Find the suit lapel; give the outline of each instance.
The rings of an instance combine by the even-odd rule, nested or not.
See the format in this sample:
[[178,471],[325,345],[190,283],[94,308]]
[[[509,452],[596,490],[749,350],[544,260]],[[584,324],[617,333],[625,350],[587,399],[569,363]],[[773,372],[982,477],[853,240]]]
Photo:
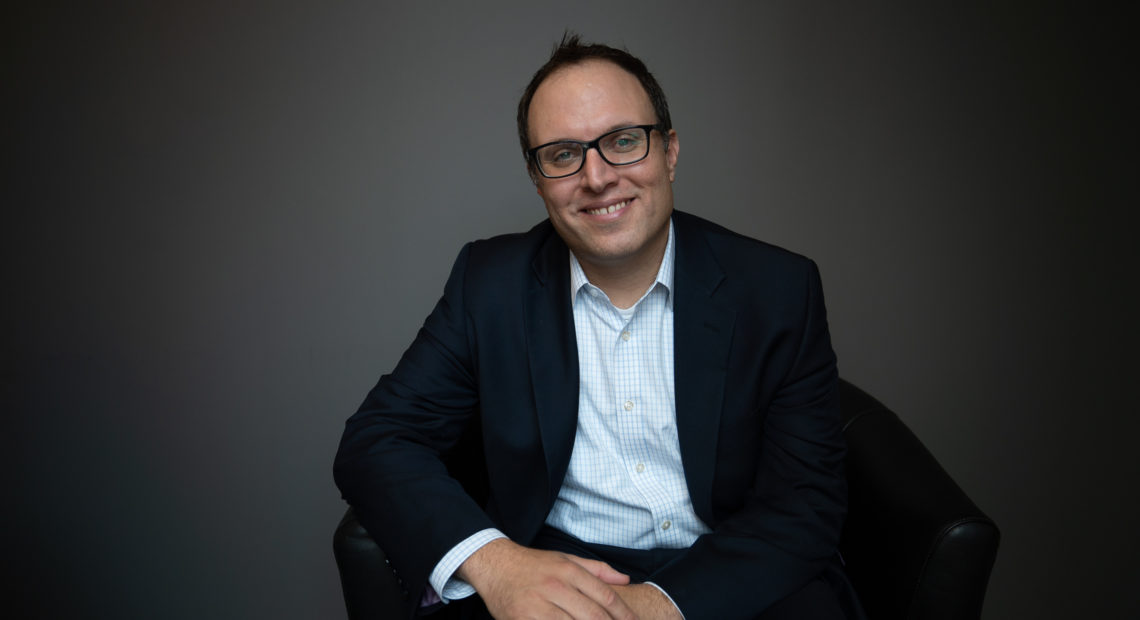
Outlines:
[[691,219],[683,213],[675,213],[676,260],[674,280],[674,359],[676,415],[681,454],[691,499],[698,515],[710,524],[712,516],[712,491],[717,444],[724,393],[728,359],[736,313],[713,296],[724,278],[724,272],[717,263],[703,233]]
[[569,298],[570,287],[568,249],[557,235],[552,232],[533,262],[534,277],[527,294],[525,316],[528,354],[540,435],[547,468],[548,504],[554,501],[566,472],[575,437],[579,399],[579,373],[576,338]]

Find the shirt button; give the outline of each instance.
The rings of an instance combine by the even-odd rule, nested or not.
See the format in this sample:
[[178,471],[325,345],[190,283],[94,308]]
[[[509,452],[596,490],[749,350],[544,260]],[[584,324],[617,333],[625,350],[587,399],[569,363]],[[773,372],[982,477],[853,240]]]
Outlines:
[[624,404],[624,410],[629,411],[633,409],[634,405],[635,404],[631,401],[626,401]]
[[631,335],[629,331],[623,331],[621,334],[621,339],[624,341],[629,341],[631,337]]
[[661,528],[662,530],[666,530],[670,529],[671,525],[671,521],[667,520],[662,523]]
[[642,463],[638,463],[635,468],[638,473],[641,473],[645,471],[645,465]]

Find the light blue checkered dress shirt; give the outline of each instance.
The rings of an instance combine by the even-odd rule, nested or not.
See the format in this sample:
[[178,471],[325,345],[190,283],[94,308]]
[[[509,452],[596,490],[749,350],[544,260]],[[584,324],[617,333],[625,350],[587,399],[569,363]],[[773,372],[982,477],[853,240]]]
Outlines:
[[622,310],[613,305],[602,290],[589,283],[578,261],[571,255],[571,293],[579,361],[580,384],[577,432],[568,470],[546,524],[585,541],[632,549],[685,548],[709,530],[694,512],[684,476],[675,417],[673,317],[672,296],[675,249],[671,224],[668,244],[654,284],[630,309]]
[[[674,231],[670,223],[668,244],[654,284],[631,308],[623,310],[613,305],[603,291],[589,282],[575,256],[570,255],[571,295],[578,350],[580,383],[577,431],[569,466],[547,524],[584,541],[633,549],[686,548],[709,529],[694,512],[685,479],[675,421],[673,315]],[[455,547],[437,565],[429,578],[432,586],[445,601],[473,595],[473,587],[451,576],[475,550],[504,534],[493,528],[476,533]]]

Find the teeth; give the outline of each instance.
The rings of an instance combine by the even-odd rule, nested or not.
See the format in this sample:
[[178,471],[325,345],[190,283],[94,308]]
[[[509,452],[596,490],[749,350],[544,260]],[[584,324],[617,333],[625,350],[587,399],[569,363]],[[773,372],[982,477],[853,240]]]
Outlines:
[[625,207],[628,203],[628,201],[623,201],[613,205],[596,209],[588,210],[587,213],[594,215],[600,215],[612,213]]

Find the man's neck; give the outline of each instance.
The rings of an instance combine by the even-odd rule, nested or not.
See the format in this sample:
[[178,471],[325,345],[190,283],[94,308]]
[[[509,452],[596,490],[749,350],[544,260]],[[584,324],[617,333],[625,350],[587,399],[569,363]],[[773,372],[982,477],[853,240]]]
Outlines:
[[634,305],[656,281],[668,242],[668,233],[640,256],[629,257],[612,263],[578,261],[589,282],[603,291],[614,305],[620,309],[626,309]]

